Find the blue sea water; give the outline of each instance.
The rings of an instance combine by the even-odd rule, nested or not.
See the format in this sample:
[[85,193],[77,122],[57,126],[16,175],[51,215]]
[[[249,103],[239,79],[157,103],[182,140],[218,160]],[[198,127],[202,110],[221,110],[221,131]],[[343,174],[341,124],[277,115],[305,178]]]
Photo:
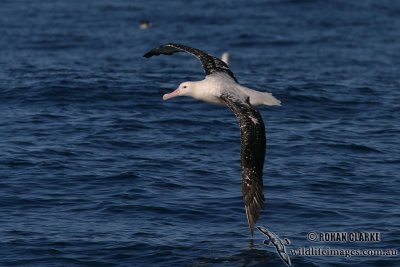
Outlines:
[[[161,95],[174,89],[183,81],[203,79],[201,64],[193,56],[182,54],[145,59],[141,56],[150,49],[168,42],[181,43],[199,48],[217,56],[226,51],[230,53],[230,67],[241,84],[258,90],[271,92],[283,102],[281,107],[259,108],[266,125],[267,149],[264,172],[265,207],[257,224],[292,240],[287,250],[304,247],[355,249],[398,249],[400,242],[400,117],[400,1],[324,1],[320,0],[220,1],[130,1],[126,0],[72,1],[22,1],[2,0],[0,9],[0,266],[285,266],[273,248],[263,245],[264,236],[257,231],[251,241],[244,211],[240,188],[239,129],[235,117],[228,108],[211,106],[188,98],[177,98],[163,103]],[[293,266],[399,266],[399,257],[295,256],[290,254]],[[313,232],[380,232],[381,242],[310,242],[306,234]],[[137,23],[142,19],[151,20],[153,28],[140,30]]]

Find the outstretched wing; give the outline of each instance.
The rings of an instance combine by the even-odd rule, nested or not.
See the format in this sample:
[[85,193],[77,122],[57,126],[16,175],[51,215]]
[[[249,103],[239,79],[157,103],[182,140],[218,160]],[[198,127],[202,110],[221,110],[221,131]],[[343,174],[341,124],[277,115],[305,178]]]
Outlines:
[[170,43],[153,49],[146,53],[144,57],[148,58],[155,55],[156,56],[163,54],[166,55],[171,55],[177,52],[186,52],[191,54],[198,58],[201,62],[205,71],[205,75],[209,75],[218,72],[223,72],[229,74],[237,83],[237,81],[233,74],[230,70],[227,64],[218,58],[210,55],[198,49],[190,47],[183,45]]
[[265,227],[257,226],[257,228],[259,231],[270,239],[273,238],[273,234],[266,228]]
[[235,114],[239,122],[241,133],[241,161],[242,189],[243,197],[247,219],[251,234],[253,236],[254,228],[254,224],[259,217],[259,213],[263,205],[264,200],[263,189],[263,168],[265,156],[266,139],[265,134],[265,127],[262,119],[258,111],[255,110],[250,104],[248,99],[244,102],[228,94],[222,94],[220,98]]

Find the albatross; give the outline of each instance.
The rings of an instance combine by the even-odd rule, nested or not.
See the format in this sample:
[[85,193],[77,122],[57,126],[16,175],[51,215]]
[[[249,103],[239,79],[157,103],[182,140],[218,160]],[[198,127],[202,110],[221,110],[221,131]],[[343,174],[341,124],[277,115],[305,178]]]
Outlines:
[[226,63],[221,60],[198,49],[179,44],[170,43],[150,50],[143,56],[147,58],[160,55],[171,55],[178,52],[186,52],[196,57],[201,61],[205,74],[205,78],[200,81],[189,81],[181,83],[177,89],[172,92],[163,95],[163,100],[167,100],[179,96],[188,96],[198,100],[207,102],[212,104],[225,105],[231,109],[238,119],[241,135],[241,145],[240,149],[241,167],[241,175],[242,179],[241,183],[244,205],[251,236],[253,236],[255,222],[259,217],[260,211],[263,207],[264,203],[263,184],[263,170],[265,155],[266,144],[265,129],[264,123],[260,114],[254,107],[259,105],[274,106],[280,106],[280,101],[267,92],[260,92],[240,85],[238,81]]

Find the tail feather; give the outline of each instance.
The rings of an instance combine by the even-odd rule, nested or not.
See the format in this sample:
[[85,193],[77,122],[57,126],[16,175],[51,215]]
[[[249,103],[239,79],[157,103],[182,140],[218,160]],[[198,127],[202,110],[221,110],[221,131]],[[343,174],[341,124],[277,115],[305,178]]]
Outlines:
[[276,98],[270,93],[264,92],[266,93],[259,92],[261,96],[260,95],[260,100],[261,100],[263,105],[272,106],[279,106],[281,105],[281,101]]
[[247,94],[250,98],[250,101],[251,105],[256,106],[260,105],[273,106],[279,106],[281,105],[281,101],[274,97],[271,93],[267,92],[261,92],[245,87],[241,87],[243,93]]

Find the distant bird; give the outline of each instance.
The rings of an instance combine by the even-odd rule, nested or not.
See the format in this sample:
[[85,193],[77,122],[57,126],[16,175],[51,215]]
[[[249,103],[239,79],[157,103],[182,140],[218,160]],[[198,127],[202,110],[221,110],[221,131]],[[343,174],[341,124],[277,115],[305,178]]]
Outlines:
[[283,240],[279,238],[276,234],[270,231],[266,228],[258,226],[257,229],[262,233],[268,237],[268,239],[263,242],[266,245],[271,246],[273,245],[281,259],[289,266],[291,266],[291,261],[286,249],[285,245],[289,245],[291,244],[290,240],[286,238]]
[[224,52],[221,56],[221,60],[228,65],[229,63],[229,54],[228,52]]
[[139,28],[142,29],[147,29],[151,27],[152,27],[152,23],[150,21],[146,20],[141,20],[139,23]]
[[153,49],[146,53],[144,57],[148,58],[152,56],[157,56],[162,54],[169,55],[179,52],[186,52],[195,56],[201,61],[205,72],[205,79],[200,81],[186,82],[181,83],[176,90],[163,96],[164,101],[179,96],[190,96],[196,99],[210,103],[220,105],[226,105],[234,112],[239,122],[241,133],[241,161],[242,191],[247,219],[251,235],[253,236],[255,222],[259,217],[260,210],[263,206],[264,199],[263,190],[263,182],[262,178],[266,144],[265,129],[262,118],[259,113],[253,106],[262,105],[275,106],[280,105],[280,101],[273,97],[271,93],[259,92],[240,85],[226,63],[217,58],[197,49],[182,45],[170,43]]

